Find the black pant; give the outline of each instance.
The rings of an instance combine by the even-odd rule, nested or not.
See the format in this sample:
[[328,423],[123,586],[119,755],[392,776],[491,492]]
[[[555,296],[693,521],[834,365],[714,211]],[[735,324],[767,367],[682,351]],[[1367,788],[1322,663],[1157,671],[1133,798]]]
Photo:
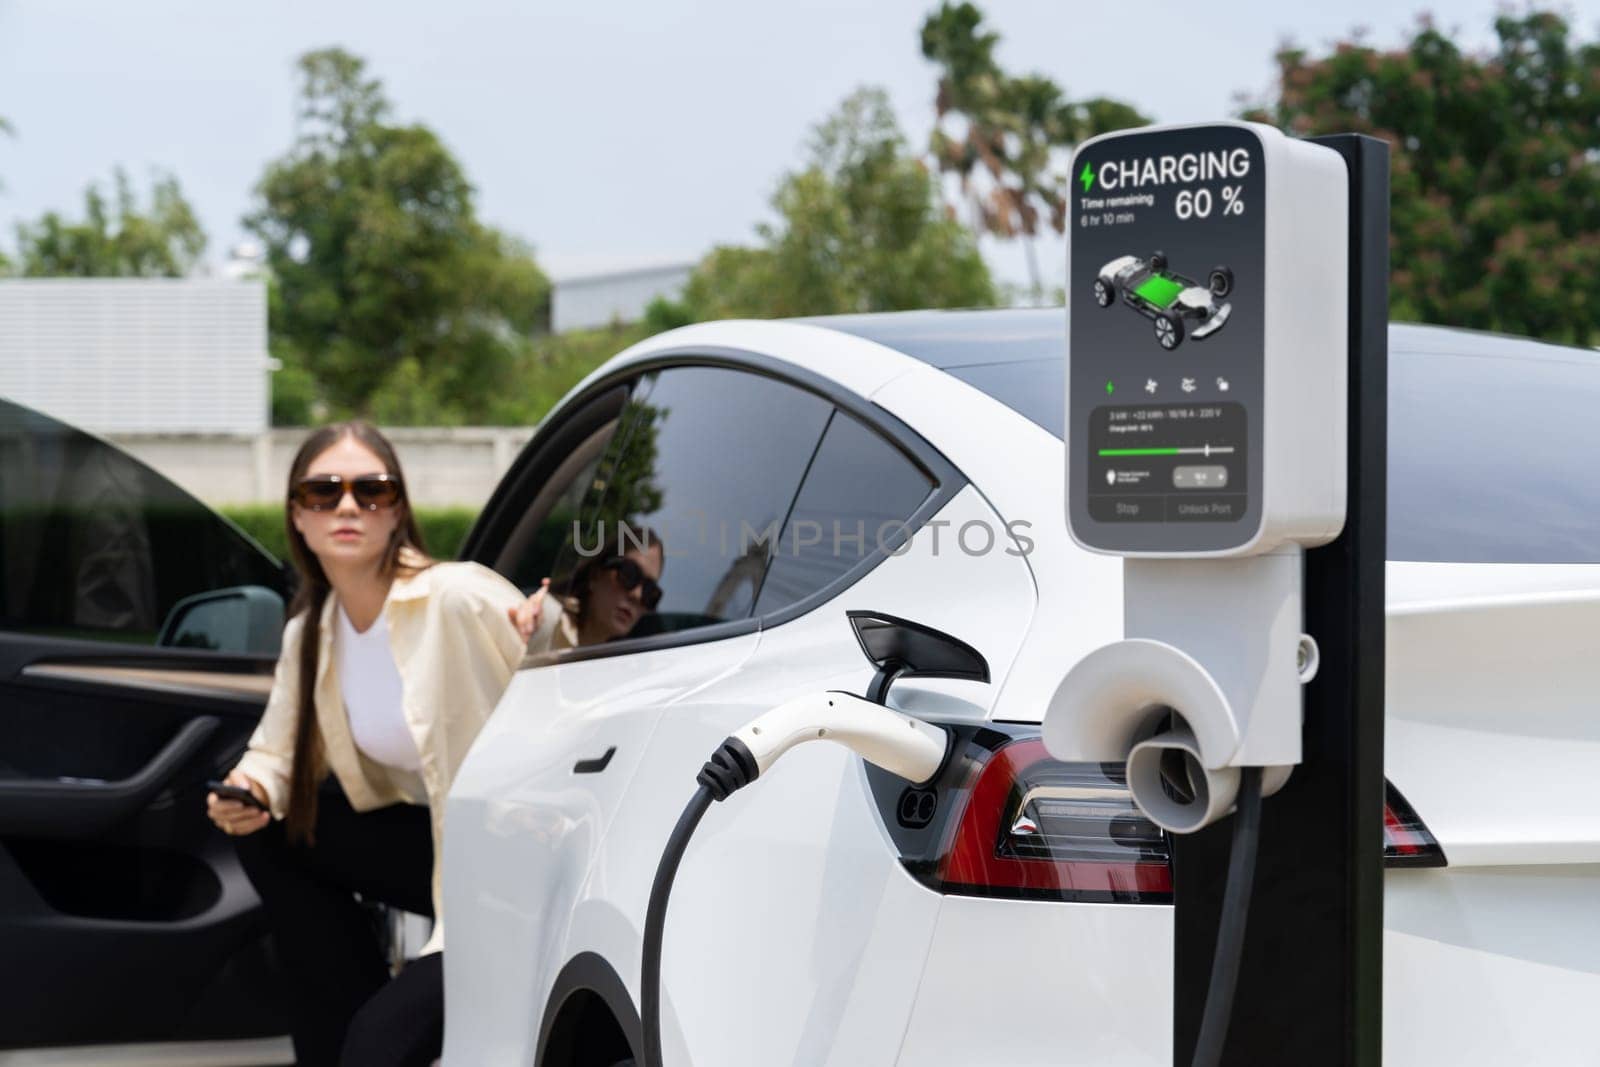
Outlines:
[[288,843],[282,823],[274,820],[265,829],[235,839],[239,858],[263,904],[282,966],[291,983],[292,1036],[298,1067],[430,1064],[441,1053],[443,1029],[442,955],[435,953],[412,962],[391,980],[372,922],[351,894],[431,917],[431,876],[433,857],[429,808],[404,803],[360,814],[354,811],[332,775],[319,792],[314,846]]

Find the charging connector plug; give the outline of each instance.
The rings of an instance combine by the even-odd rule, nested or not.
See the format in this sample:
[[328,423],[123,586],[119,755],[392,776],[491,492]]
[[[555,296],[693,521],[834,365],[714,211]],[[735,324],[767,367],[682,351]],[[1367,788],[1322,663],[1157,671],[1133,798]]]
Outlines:
[[665,913],[675,875],[690,838],[713,801],[721,801],[758,778],[792,748],[807,741],[826,740],[841,744],[866,760],[917,785],[928,781],[938,773],[951,743],[948,731],[850,693],[830,691],[805,696],[775,707],[723,741],[697,774],[698,787],[673,829],[659,863],[647,908],[642,949],[641,1006],[645,1067],[661,1067],[660,1020],[660,969]]

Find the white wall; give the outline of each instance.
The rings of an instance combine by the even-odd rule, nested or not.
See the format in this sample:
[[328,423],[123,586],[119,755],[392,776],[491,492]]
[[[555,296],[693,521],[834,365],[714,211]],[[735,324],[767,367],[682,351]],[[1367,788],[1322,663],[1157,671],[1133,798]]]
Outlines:
[[607,326],[614,322],[639,322],[650,303],[657,297],[678,298],[694,268],[690,263],[558,280],[553,283],[551,317],[551,330],[556,333]]
[[263,280],[179,279],[0,279],[0,395],[92,432],[191,432],[260,433],[268,427],[270,398],[266,288]]

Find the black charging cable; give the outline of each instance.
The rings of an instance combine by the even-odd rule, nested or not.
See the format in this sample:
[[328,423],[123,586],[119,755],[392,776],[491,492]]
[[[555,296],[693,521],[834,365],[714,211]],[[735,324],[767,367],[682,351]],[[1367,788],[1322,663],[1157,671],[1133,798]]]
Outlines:
[[1194,1067],[1216,1067],[1220,1062],[1232,1014],[1250,902],[1259,842],[1261,811],[1261,769],[1257,767],[1241,768],[1230,850],[1229,864],[1208,991],[1192,1063]]
[[641,1010],[644,1047],[643,1067],[662,1067],[660,1024],[660,987],[661,953],[666,909],[677,870],[690,839],[713,801],[721,801],[756,778],[759,772],[755,758],[741,741],[731,736],[723,742],[697,776],[699,786],[680,816],[661,855],[647,906],[642,953]]

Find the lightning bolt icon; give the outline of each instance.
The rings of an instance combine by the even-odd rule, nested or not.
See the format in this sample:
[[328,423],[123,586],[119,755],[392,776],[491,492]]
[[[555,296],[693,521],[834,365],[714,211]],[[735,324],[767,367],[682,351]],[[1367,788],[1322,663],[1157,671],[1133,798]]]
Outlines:
[[1082,184],[1083,190],[1086,194],[1092,185],[1094,180],[1093,172],[1089,164],[1085,162],[1084,166],[1078,177]]

